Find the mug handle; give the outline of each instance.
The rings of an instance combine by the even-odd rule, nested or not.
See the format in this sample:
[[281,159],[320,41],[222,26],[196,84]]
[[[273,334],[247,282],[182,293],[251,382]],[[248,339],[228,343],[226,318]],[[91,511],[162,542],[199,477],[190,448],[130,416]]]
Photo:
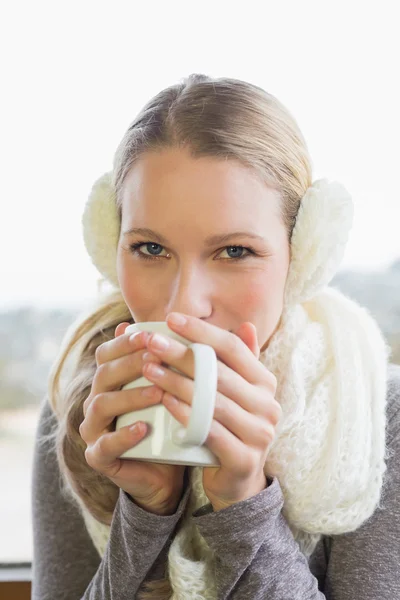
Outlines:
[[191,412],[187,428],[180,425],[171,434],[172,440],[175,444],[183,447],[188,446],[199,446],[203,445],[207,438],[209,433],[213,417],[217,390],[217,359],[215,351],[211,346],[198,343],[188,344],[194,354],[195,375],[194,376],[194,391],[191,408]]

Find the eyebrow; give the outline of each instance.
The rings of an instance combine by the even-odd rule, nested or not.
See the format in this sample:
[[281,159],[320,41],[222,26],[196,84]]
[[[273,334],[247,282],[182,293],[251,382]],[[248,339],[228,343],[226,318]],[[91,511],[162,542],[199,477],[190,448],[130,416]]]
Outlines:
[[[226,242],[235,237],[246,237],[258,240],[259,241],[266,242],[266,240],[261,236],[251,232],[241,231],[231,232],[231,233],[211,235],[206,238],[204,243],[206,247]],[[168,240],[160,234],[148,228],[133,228],[124,232],[123,236],[134,235],[140,235],[152,238],[153,239],[162,244],[168,244]]]

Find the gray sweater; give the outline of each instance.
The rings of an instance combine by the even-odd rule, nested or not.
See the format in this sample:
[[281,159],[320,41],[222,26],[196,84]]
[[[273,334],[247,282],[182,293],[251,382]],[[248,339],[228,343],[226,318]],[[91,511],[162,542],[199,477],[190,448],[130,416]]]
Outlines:
[[[281,512],[284,501],[278,478],[269,479],[267,488],[255,496],[215,513],[210,503],[194,512],[192,518],[210,547],[217,551],[216,572],[218,587],[218,600],[321,600],[325,598],[331,600],[393,600],[400,597],[400,366],[390,365],[387,413],[387,444],[390,456],[388,460],[380,506],[356,532],[331,537],[323,536],[308,562],[301,552]],[[59,472],[53,446],[37,443],[41,435],[49,433],[57,422],[46,400],[42,406],[37,432],[32,476],[33,564],[32,600],[126,600],[134,599],[141,583],[162,577],[170,544],[188,500],[189,487],[185,491],[175,514],[167,516],[154,515],[140,508],[121,489],[114,513],[109,540],[104,557],[100,558],[86,530],[83,519],[76,507],[60,494]]]

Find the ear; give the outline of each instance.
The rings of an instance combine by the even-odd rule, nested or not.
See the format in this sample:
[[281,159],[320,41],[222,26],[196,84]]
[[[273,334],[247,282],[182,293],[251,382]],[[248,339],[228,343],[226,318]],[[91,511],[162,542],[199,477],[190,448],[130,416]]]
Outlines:
[[257,332],[256,327],[250,322],[243,322],[240,326],[235,333],[250,349],[257,358],[259,358],[260,352],[260,348],[258,343]]

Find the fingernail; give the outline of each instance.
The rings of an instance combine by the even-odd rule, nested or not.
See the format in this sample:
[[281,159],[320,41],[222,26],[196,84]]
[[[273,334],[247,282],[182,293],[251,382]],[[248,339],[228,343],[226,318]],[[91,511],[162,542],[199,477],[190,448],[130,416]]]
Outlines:
[[147,332],[145,332],[139,331],[141,332],[136,332],[132,334],[129,338],[130,343],[134,343],[137,339],[138,340],[140,335],[142,334],[142,339],[144,343],[147,342],[147,339],[149,335]]
[[165,350],[169,347],[169,342],[166,338],[159,334],[154,334],[151,339],[150,345],[157,349],[161,350]]
[[168,321],[177,326],[183,326],[186,322],[187,319],[182,315],[178,313],[170,313],[172,314],[168,315]]
[[147,377],[153,378],[157,378],[162,377],[165,375],[165,370],[161,367],[155,364],[151,363],[147,368]]
[[129,428],[131,432],[132,432],[135,434],[142,434],[146,426],[141,422],[137,422]]

